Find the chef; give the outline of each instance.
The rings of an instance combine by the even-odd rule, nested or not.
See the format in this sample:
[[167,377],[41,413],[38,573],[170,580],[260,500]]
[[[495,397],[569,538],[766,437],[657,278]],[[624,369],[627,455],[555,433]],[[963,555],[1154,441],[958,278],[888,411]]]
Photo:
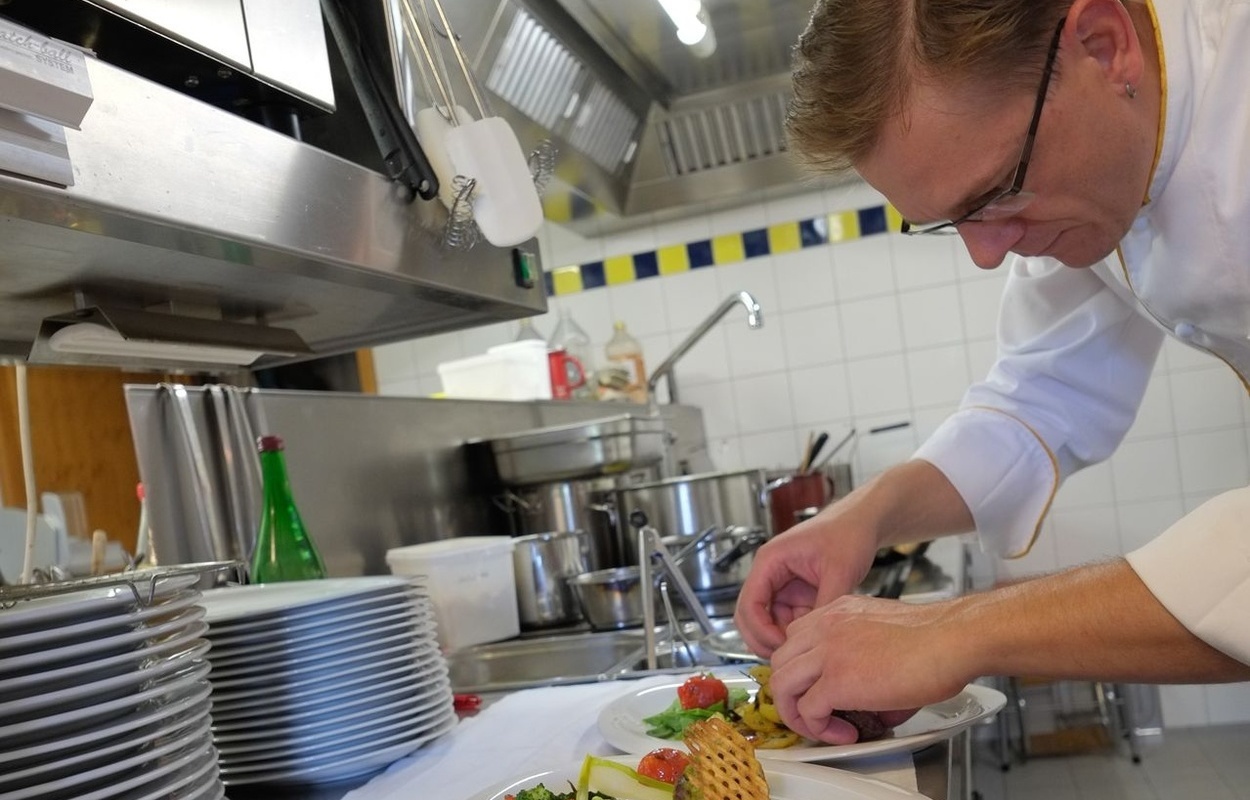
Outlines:
[[915,456],[760,549],[739,599],[736,620],[752,650],[773,660],[772,686],[784,721],[803,735],[838,743],[855,740],[849,724],[829,714],[833,709],[908,709],[950,697],[978,676],[1027,674],[1060,679],[1191,683],[1250,680],[1250,488],[1219,495],[1128,556],[923,607],[847,594],[864,578],[879,547],[976,529],[984,549],[1006,559],[1027,553],[1064,478],[1111,455],[1132,423],[1165,335],[1226,361],[1246,383],[1250,370],[1250,2],[1238,0],[974,0],[936,4],[893,0],[820,0],[795,52],[791,146],[817,170],[853,167],[900,211],[908,235],[958,234],[978,267],[1010,270],[1000,311],[998,360]]

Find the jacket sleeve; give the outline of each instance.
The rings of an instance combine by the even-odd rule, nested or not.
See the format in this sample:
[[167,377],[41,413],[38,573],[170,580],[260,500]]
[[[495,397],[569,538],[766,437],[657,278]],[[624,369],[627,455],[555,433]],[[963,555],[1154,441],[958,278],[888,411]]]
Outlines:
[[985,379],[969,388],[958,410],[939,427],[914,455],[935,465],[950,480],[972,511],[983,549],[1000,557],[1017,557],[1028,552],[1060,483],[1070,474],[1110,456],[1132,424],[1163,340],[1163,332],[1133,307],[1093,269],[1071,269],[1051,259],[1016,259],[1011,265],[1000,308],[998,324],[998,358]]

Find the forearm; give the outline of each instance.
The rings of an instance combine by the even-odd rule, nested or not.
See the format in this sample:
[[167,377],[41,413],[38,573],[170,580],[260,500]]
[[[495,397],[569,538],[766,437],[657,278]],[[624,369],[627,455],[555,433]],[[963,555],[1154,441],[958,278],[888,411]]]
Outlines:
[[891,468],[831,507],[832,513],[849,513],[863,516],[878,533],[878,546],[916,542],[972,530],[974,525],[972,516],[962,498],[942,472],[925,460],[911,460]]
[[939,629],[967,675],[1027,675],[1058,679],[1080,679],[1157,683],[1193,683],[1250,680],[1250,667],[1213,648],[1182,626],[1153,596],[1126,561],[1120,560],[1080,568],[960,598],[952,603],[939,622]]

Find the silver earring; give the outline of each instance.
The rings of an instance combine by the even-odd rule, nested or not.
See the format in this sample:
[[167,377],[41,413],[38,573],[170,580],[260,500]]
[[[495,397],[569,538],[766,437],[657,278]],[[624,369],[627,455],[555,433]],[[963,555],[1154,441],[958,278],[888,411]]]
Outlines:
[[1125,82],[1125,89],[1128,99],[1134,99],[1137,93],[1137,89],[1130,83]]

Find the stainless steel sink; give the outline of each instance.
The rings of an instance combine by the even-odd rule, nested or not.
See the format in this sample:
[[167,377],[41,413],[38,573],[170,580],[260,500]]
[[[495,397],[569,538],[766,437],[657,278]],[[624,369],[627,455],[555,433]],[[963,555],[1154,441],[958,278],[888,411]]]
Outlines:
[[[640,677],[644,675],[688,671],[693,667],[718,665],[726,662],[719,657],[704,650],[698,643],[700,632],[693,626],[686,635],[691,644],[673,643],[663,635],[657,647],[658,669],[648,671],[643,631],[638,629],[546,635],[472,646],[447,655],[453,691],[481,693],[566,684],[582,683]],[[720,624],[732,624],[729,619]]]

